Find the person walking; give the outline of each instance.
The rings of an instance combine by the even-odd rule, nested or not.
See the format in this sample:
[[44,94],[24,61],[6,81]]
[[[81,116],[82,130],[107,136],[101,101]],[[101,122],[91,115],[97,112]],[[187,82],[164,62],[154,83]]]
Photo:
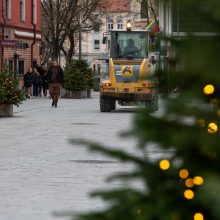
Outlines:
[[43,94],[45,94],[43,87],[43,80],[45,72],[47,71],[44,66],[40,65],[41,64],[36,64],[36,68],[38,73],[39,73],[41,80],[41,84],[39,88],[39,95],[41,98],[42,88],[43,90]]
[[41,77],[39,73],[36,68],[34,68],[33,79],[33,96],[37,97],[40,96],[41,96],[41,90],[42,82]]
[[49,89],[48,78],[47,70],[44,68],[44,72],[42,76],[42,84],[44,97],[47,97],[47,90]]
[[48,73],[49,91],[50,95],[52,99],[52,106],[57,107],[58,99],[60,94],[61,84],[63,82],[64,76],[62,68],[59,66],[56,60],[55,59],[52,63],[52,66],[49,68]]
[[30,98],[31,93],[31,89],[33,82],[33,69],[30,67],[28,71],[28,72],[25,73],[24,78],[24,84],[26,96],[26,98]]

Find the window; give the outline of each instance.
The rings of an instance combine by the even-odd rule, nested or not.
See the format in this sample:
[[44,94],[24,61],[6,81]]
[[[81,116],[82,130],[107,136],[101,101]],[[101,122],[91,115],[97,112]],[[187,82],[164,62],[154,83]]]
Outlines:
[[113,24],[113,20],[110,19],[108,22],[108,31],[113,29],[114,25]]
[[148,4],[148,0],[142,0],[141,3],[141,19],[145,19],[149,17],[148,12],[148,7],[149,9]]
[[33,23],[36,24],[37,20],[37,2],[38,1],[34,0],[33,5]]
[[148,57],[148,38],[146,34],[146,32],[132,32],[128,33],[113,31],[111,38],[110,53],[110,57],[117,59],[142,59]]
[[123,20],[121,19],[119,20],[118,21],[117,28],[119,29],[123,29]]
[[98,23],[95,23],[93,26],[93,28],[94,32],[98,33],[99,32],[99,28],[100,28]]
[[6,0],[5,5],[5,12],[6,14],[5,13],[6,19],[11,19],[11,0]]
[[12,71],[14,70],[13,65],[13,60],[9,60],[8,62],[9,70]]
[[20,21],[25,21],[25,0],[20,0]]
[[100,41],[98,40],[94,40],[94,48],[95,50],[99,50],[100,48]]
[[18,71],[19,69],[19,74],[24,74],[24,61],[23,60],[19,60],[19,66]]

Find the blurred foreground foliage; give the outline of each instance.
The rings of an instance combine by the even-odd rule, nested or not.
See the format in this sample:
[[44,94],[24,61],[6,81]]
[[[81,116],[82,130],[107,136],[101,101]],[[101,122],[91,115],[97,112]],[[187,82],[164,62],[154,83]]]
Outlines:
[[[130,173],[121,174],[115,177],[124,180],[142,180],[143,188],[124,188],[95,193],[91,195],[100,197],[108,203],[105,209],[72,217],[78,220],[204,220],[220,220],[220,214],[220,161],[219,157],[220,153],[220,112],[219,101],[220,71],[220,28],[220,0],[203,1],[193,0],[179,0],[180,5],[190,9],[199,18],[206,21],[217,32],[211,37],[200,37],[190,34],[180,39],[174,38],[166,39],[171,42],[172,48],[176,54],[175,58],[167,65],[167,69],[158,71],[159,74],[171,74],[178,89],[178,93],[168,95],[161,100],[162,109],[156,114],[148,114],[141,112],[136,115],[133,130],[129,133],[138,139],[137,155],[130,155],[127,151],[113,150],[94,144],[90,144],[90,149],[104,154],[124,162],[128,162],[135,165],[136,169]],[[161,158],[151,160],[153,143],[155,150],[163,153]],[[205,6],[204,10],[197,10],[203,3]]]

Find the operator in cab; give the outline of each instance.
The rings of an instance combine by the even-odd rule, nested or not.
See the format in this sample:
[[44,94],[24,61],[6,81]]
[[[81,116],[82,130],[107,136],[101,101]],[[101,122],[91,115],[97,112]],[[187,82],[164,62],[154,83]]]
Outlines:
[[129,40],[128,38],[127,45],[124,49],[124,56],[130,57],[131,58],[140,57],[140,51],[135,45],[134,40],[130,38]]

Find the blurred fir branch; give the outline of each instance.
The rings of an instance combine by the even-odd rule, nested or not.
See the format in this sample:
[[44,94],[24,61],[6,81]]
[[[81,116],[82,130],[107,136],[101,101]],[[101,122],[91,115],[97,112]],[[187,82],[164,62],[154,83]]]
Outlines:
[[[105,209],[90,213],[73,216],[73,219],[82,220],[204,220],[220,220],[220,174],[219,170],[220,164],[220,146],[220,135],[219,131],[220,125],[220,77],[219,73],[220,67],[219,59],[220,55],[220,16],[220,0],[214,0],[179,0],[180,5],[188,8],[203,20],[215,28],[217,34],[211,37],[199,37],[191,34],[180,39],[172,38],[164,38],[170,42],[176,54],[175,59],[168,62],[166,70],[158,70],[158,74],[168,74],[178,89],[178,93],[165,96],[161,101],[161,111],[157,114],[148,114],[141,112],[136,115],[133,130],[128,133],[138,138],[139,144],[137,150],[139,155],[132,155],[125,151],[111,149],[95,144],[82,143],[88,145],[91,150],[107,155],[120,161],[132,163],[135,169],[129,173],[122,173],[109,178],[109,182],[115,179],[130,180],[141,180],[143,184],[142,189],[124,188],[93,193],[92,196],[101,197],[109,205]],[[144,152],[149,152],[153,142],[163,152],[169,152],[159,159],[152,160]],[[201,4],[207,5],[201,12]],[[165,79],[162,83],[167,83]]]

